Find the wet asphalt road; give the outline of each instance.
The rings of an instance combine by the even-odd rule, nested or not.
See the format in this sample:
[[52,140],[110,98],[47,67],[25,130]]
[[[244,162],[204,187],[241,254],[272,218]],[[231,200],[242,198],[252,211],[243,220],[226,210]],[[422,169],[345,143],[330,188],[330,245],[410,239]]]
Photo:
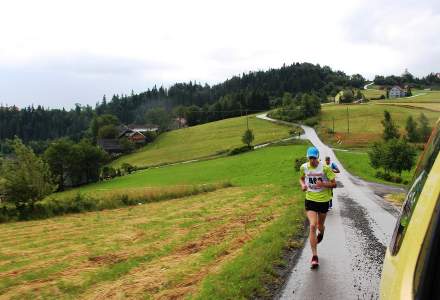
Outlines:
[[[325,225],[326,229],[323,241],[318,246],[318,254],[321,266],[316,270],[310,270],[310,261],[312,256],[308,239],[301,253],[279,298],[284,299],[378,299],[381,270],[386,248],[390,240],[398,213],[397,209],[383,201],[371,188],[369,184],[349,174],[337,159],[332,150],[320,141],[313,128],[302,126],[305,132],[303,137],[308,139],[320,150],[320,157],[330,156],[332,160],[336,162],[341,171],[337,176],[338,187],[334,190],[333,209],[328,213]],[[270,120],[263,113],[259,118]]]

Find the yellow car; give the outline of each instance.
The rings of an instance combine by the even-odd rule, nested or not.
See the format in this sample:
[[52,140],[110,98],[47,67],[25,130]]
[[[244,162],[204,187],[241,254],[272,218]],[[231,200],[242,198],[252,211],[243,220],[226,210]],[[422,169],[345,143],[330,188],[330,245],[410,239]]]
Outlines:
[[440,299],[440,157],[439,153],[440,147],[440,119],[434,129],[417,166],[413,181],[406,198],[401,215],[397,222],[390,245],[387,249],[382,273],[380,292],[382,300],[393,299]]

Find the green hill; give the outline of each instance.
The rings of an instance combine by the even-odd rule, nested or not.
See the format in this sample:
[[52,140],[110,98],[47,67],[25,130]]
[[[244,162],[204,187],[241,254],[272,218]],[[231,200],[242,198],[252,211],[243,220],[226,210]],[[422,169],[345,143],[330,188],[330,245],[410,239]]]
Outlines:
[[[113,167],[119,167],[124,163],[128,163],[139,167],[167,163],[183,161],[212,156],[243,145],[241,138],[247,127],[247,117],[239,117],[209,123],[167,132],[159,136],[157,140],[133,153],[122,157],[109,164]],[[257,144],[280,139],[285,138],[289,136],[289,128],[285,126],[275,124],[262,120],[258,119],[254,116],[249,116],[249,128],[253,130],[255,138],[254,144]]]

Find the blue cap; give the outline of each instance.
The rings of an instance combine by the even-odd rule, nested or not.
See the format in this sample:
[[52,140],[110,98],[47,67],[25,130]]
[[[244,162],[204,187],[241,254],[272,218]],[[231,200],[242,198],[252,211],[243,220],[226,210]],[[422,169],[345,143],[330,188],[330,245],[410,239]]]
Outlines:
[[317,148],[313,147],[309,147],[307,150],[307,158],[312,157],[318,158],[319,156],[319,152]]

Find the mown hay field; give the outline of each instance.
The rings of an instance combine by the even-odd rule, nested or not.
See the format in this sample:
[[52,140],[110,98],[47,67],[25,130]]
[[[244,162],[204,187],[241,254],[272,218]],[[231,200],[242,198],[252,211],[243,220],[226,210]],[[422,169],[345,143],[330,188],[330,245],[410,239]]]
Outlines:
[[119,167],[124,163],[128,163],[140,167],[166,163],[177,162],[212,156],[243,145],[242,136],[248,125],[253,130],[255,138],[253,144],[258,144],[270,141],[278,140],[289,136],[289,127],[272,123],[258,119],[254,116],[227,119],[196,126],[175,130],[162,134],[152,143],[131,154],[122,157],[109,164],[114,167]]
[[395,105],[408,108],[414,108],[425,109],[427,110],[440,112],[440,101],[438,102],[433,103],[429,102],[401,102],[383,103],[379,103],[377,104],[390,105]]
[[163,187],[191,183],[230,181],[234,186],[199,195],[117,209],[69,215],[45,220],[0,224],[0,237],[2,244],[0,251],[0,298],[19,299],[105,299],[109,298],[164,299],[198,298],[225,299],[245,298],[265,294],[264,284],[271,280],[273,264],[281,264],[280,258],[285,248],[300,246],[301,240],[292,243],[291,237],[302,232],[304,219],[302,196],[296,183],[298,175],[293,168],[293,159],[304,155],[307,145],[290,145],[265,148],[234,157],[225,157],[214,160],[147,170],[100,184],[108,188],[142,186]]

